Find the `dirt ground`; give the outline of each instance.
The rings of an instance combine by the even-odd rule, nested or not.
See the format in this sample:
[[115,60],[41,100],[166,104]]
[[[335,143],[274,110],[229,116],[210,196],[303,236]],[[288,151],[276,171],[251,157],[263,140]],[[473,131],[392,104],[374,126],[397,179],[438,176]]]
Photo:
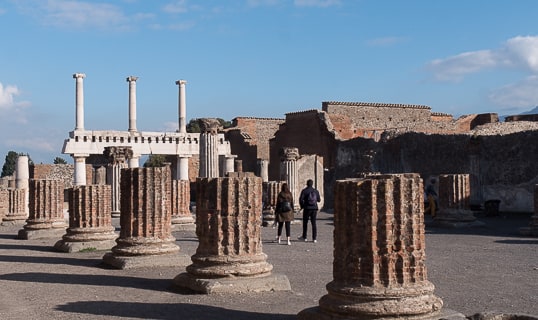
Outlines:
[[[184,267],[167,267],[118,270],[105,267],[102,263],[103,252],[64,253],[52,251],[52,247],[58,239],[44,240],[16,240],[15,237],[21,226],[0,226],[0,319],[224,319],[251,319],[292,320],[301,310],[318,305],[318,299],[326,293],[325,286],[332,279],[333,235],[332,214],[320,212],[318,224],[318,243],[300,242],[296,239],[302,227],[300,223],[292,225],[292,246],[272,243],[277,230],[267,226],[262,230],[263,248],[276,273],[287,275],[293,291],[281,292],[226,294],[193,294],[174,291],[171,279],[184,271]],[[492,311],[538,315],[538,238],[521,237],[517,229],[530,223],[530,214],[511,214],[507,216],[491,217],[477,216],[486,226],[471,228],[449,229],[432,228],[426,224],[426,245],[428,278],[436,287],[435,293],[443,299],[445,307],[469,315],[480,312]],[[198,246],[194,232],[173,232],[182,253],[192,255]]]

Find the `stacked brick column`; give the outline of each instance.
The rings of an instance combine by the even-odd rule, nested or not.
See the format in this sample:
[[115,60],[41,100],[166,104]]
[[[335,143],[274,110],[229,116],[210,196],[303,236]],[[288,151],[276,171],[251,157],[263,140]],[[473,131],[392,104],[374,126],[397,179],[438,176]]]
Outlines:
[[282,182],[272,181],[268,182],[263,182],[263,186],[265,194],[265,207],[263,211],[263,226],[267,226],[270,222],[274,222],[275,216],[275,209],[277,202],[277,198],[282,186]]
[[105,254],[103,258],[104,262],[117,268],[123,269],[152,266],[169,266],[186,265],[190,262],[187,256],[179,254],[179,248],[175,243],[175,239],[171,234],[170,193],[171,175],[169,166],[159,168],[131,168],[123,169],[121,175],[121,211],[120,222],[121,230],[120,235],[110,253]]
[[195,230],[195,221],[193,216],[190,211],[190,180],[171,180],[171,220],[172,226],[174,230]]
[[337,180],[335,188],[333,281],[326,286],[328,293],[319,300],[319,307],[304,310],[299,313],[299,319],[351,319],[429,318],[439,318],[443,303],[441,299],[434,295],[434,285],[427,280],[427,272],[425,262],[425,241],[424,220],[422,207],[423,199],[423,185],[419,174],[401,174],[397,175],[374,175],[363,179]]
[[0,222],[5,217],[8,212],[9,204],[9,193],[7,189],[4,189],[0,188]]
[[7,191],[7,210],[6,214],[2,219],[2,224],[4,225],[8,224],[17,225],[21,225],[25,223],[27,216],[25,211],[26,207],[26,197],[27,191],[23,189],[8,188]]
[[69,190],[69,227],[65,235],[54,246],[57,250],[67,252],[77,252],[86,249],[92,248],[98,250],[107,250],[114,247],[117,236],[112,225],[111,210],[111,186],[107,185],[90,185],[88,186],[75,186]]
[[62,181],[58,180],[44,180],[30,179],[29,190],[30,199],[29,208],[29,216],[23,229],[19,230],[18,238],[23,239],[59,238],[65,233],[67,226],[63,211],[64,185]]
[[262,182],[260,178],[248,173],[229,173],[229,177],[223,178],[198,178],[197,183],[197,210],[196,233],[200,242],[195,254],[191,258],[193,263],[186,268],[187,272],[178,275],[174,280],[176,286],[186,288],[203,293],[257,291],[290,290],[290,285],[287,277],[272,274],[273,266],[266,261],[267,257],[262,250],[260,213],[261,209]]
[[438,199],[439,211],[434,219],[436,225],[459,226],[467,225],[476,221],[476,219],[470,209],[470,198],[471,194],[470,187],[470,178],[469,174],[444,174],[439,176],[439,195]]

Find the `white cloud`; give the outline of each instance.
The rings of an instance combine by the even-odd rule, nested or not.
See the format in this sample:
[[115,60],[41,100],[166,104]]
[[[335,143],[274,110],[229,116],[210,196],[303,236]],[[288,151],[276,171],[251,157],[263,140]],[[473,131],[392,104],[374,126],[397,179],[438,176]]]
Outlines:
[[21,93],[17,86],[9,85],[5,86],[0,82],[0,111],[3,115],[8,114],[12,119],[10,120],[17,122],[26,122],[25,118],[22,114],[22,109],[29,106],[31,104],[27,101],[15,101],[15,97]]
[[187,1],[185,0],[179,0],[168,4],[163,7],[163,11],[170,13],[176,14],[179,13],[184,13],[188,11]]
[[304,7],[327,7],[341,4],[341,0],[294,0],[294,2],[295,6]]
[[538,75],[532,75],[516,83],[507,85],[497,89],[489,95],[489,99],[496,105],[505,107],[506,110],[519,110],[524,111],[533,106],[538,106],[538,90],[535,89],[538,87]]
[[463,79],[466,75],[479,72],[488,69],[503,67],[514,67],[521,68],[532,73],[538,73],[538,36],[517,36],[506,41],[502,47],[496,49],[467,52],[446,58],[433,60],[427,64],[427,69],[431,71],[436,79],[442,81],[458,81]]

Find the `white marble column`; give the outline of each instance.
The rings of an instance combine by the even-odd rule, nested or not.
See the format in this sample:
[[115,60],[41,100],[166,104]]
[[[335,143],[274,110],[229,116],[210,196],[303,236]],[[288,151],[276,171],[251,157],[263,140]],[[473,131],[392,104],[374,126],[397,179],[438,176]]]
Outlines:
[[237,157],[237,155],[225,155],[224,166],[223,176],[225,177],[229,172],[234,172],[235,170],[235,160]]
[[82,154],[76,154],[71,156],[74,158],[74,185],[78,186],[81,185],[86,185],[86,165],[85,160],[88,155],[86,154],[80,155]]
[[219,177],[219,166],[218,143],[218,135],[219,123],[217,119],[203,118],[198,120],[199,122],[201,133],[200,132],[199,153],[200,160],[199,169],[199,177],[206,178],[215,178]]
[[298,148],[283,148],[281,159],[282,162],[281,167],[281,180],[286,181],[293,195],[295,207],[299,206],[298,196],[299,197],[298,171],[297,166],[297,160],[299,156]]
[[189,180],[189,159],[192,155],[179,155],[178,158],[176,170],[176,175],[178,175],[174,178],[177,180]]
[[126,81],[129,82],[129,127],[128,131],[131,132],[135,132],[137,131],[136,124],[136,82],[138,78],[134,76],[130,76],[126,78]]
[[24,189],[25,197],[24,209],[24,213],[28,216],[29,210],[29,160],[28,156],[19,155],[17,159],[16,170],[16,189]]
[[185,80],[178,80],[175,85],[179,85],[178,107],[179,121],[179,133],[186,133],[186,101],[185,84],[188,82]]
[[269,161],[267,160],[262,159],[258,159],[258,163],[259,175],[262,179],[262,182],[267,182],[269,181],[268,176],[268,167]]
[[85,79],[85,74],[81,73],[75,73],[72,78],[76,79],[76,95],[75,93],[76,99],[76,123],[75,130],[84,130],[84,105],[83,82],[84,77]]
[[128,167],[131,168],[136,168],[140,167],[139,163],[140,157],[140,155],[133,155],[131,159],[130,157],[128,160]]

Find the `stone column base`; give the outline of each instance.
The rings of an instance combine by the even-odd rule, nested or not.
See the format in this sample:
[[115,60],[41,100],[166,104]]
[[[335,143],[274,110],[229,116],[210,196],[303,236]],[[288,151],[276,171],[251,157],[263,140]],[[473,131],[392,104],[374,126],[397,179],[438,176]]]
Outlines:
[[1,225],[6,226],[21,226],[25,224],[26,222],[27,216],[23,215],[19,215],[21,216],[5,216],[2,218],[2,222]]
[[379,318],[375,317],[369,318],[362,315],[357,315],[357,317],[351,317],[348,315],[342,317],[338,315],[330,314],[323,313],[319,307],[314,307],[312,308],[304,309],[298,313],[297,319],[300,320],[357,320],[361,319],[390,320],[398,319],[413,320],[436,320],[440,319],[453,320],[466,320],[467,318],[463,314],[456,311],[444,308],[434,313],[424,315],[408,317],[401,316],[399,317],[383,317]]
[[17,239],[29,240],[40,239],[61,238],[65,234],[66,228],[60,228],[38,229],[27,229],[25,228],[18,231]]
[[239,277],[213,278],[209,279],[197,278],[188,273],[182,273],[174,278],[173,282],[175,286],[188,289],[200,293],[208,294],[217,293],[261,292],[274,291],[287,291],[291,290],[291,285],[286,275],[272,274],[259,277]]
[[486,225],[482,222],[477,220],[472,211],[468,210],[454,209],[441,209],[439,213],[434,217],[433,221],[432,226],[439,227],[452,227],[456,228],[463,227],[476,227]]
[[93,249],[97,251],[109,250],[116,245],[115,238],[108,240],[101,240],[91,241],[93,240],[83,241],[71,242],[64,239],[57,242],[54,246],[56,250],[69,253],[75,252],[79,252],[85,250],[91,250]]
[[195,231],[196,227],[195,222],[195,220],[193,216],[173,216],[171,217],[172,229],[174,231]]
[[174,253],[168,254],[152,255],[124,256],[116,255],[113,253],[106,253],[103,257],[103,262],[118,269],[128,269],[144,267],[174,267],[178,266],[180,267],[189,265],[191,261],[189,256],[185,254]]

